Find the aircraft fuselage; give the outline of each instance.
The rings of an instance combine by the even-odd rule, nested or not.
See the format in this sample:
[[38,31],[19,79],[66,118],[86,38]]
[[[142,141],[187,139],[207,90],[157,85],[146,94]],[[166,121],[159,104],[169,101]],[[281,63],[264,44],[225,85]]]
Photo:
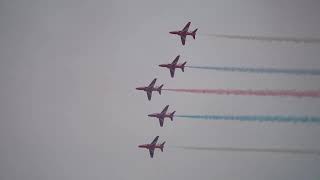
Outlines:
[[137,146],[140,148],[153,149],[157,149],[155,148],[161,149],[161,145],[155,144],[157,145],[149,144],[144,144]]
[[171,34],[175,34],[181,36],[193,35],[192,34],[192,32],[184,31],[173,31],[169,32]]
[[174,68],[183,68],[183,65],[181,64],[171,65],[173,64],[162,64],[158,65],[161,67],[165,67],[169,69]]
[[148,92],[154,91],[158,91],[158,87],[138,87],[135,89],[140,90],[142,90]]
[[160,113],[155,113],[147,115],[150,117],[163,118],[170,118],[171,116],[171,114],[164,114],[164,115]]

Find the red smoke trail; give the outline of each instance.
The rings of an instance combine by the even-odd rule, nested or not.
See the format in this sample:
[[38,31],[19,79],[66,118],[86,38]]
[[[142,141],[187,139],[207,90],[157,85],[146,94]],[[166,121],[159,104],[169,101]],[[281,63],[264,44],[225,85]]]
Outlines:
[[162,89],[164,90],[178,92],[195,93],[208,94],[227,95],[238,95],[257,96],[282,96],[301,97],[320,97],[320,90],[309,90],[305,91],[289,90],[249,90],[229,89]]

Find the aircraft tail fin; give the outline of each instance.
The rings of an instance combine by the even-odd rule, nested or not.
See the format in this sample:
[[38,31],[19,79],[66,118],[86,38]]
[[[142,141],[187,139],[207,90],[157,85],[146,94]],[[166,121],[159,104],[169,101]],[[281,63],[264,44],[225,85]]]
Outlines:
[[174,111],[170,114],[170,118],[172,122],[173,121],[173,117],[176,111]]
[[162,144],[161,142],[160,149],[162,153],[163,151],[164,145],[166,141],[165,140]]
[[160,95],[161,95],[161,91],[163,86],[163,84],[160,86],[159,86],[158,90],[157,90]]
[[196,36],[196,33],[198,29],[196,29],[192,32],[192,36],[194,40]]
[[184,69],[187,62],[185,62],[183,63],[181,69],[183,73],[184,71]]

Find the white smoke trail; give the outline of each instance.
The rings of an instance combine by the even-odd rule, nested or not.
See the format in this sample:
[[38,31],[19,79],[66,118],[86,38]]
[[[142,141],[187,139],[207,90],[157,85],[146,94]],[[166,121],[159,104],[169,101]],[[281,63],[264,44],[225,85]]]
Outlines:
[[304,149],[296,149],[272,148],[244,148],[226,147],[207,147],[189,146],[173,146],[173,147],[181,149],[192,150],[209,151],[213,151],[232,152],[246,152],[265,153],[274,153],[293,154],[302,154],[315,155],[320,156],[320,150]]
[[299,38],[297,37],[288,37],[264,36],[257,36],[251,35],[253,36],[245,35],[237,35],[219,34],[204,34],[202,35],[209,36],[219,38],[233,39],[244,40],[250,40],[268,42],[286,42],[301,43],[320,44],[320,38],[304,37]]

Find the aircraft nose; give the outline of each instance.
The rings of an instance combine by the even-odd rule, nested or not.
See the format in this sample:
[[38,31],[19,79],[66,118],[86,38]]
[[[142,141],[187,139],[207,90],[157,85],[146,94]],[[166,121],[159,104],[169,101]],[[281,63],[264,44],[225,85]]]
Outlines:
[[141,87],[137,87],[136,90],[141,90]]
[[162,67],[166,66],[163,64],[158,65],[161,67]]
[[176,32],[172,31],[168,33],[173,34]]
[[154,115],[152,114],[148,114],[149,117],[152,117]]
[[143,147],[141,146],[143,145],[138,145],[139,148]]

